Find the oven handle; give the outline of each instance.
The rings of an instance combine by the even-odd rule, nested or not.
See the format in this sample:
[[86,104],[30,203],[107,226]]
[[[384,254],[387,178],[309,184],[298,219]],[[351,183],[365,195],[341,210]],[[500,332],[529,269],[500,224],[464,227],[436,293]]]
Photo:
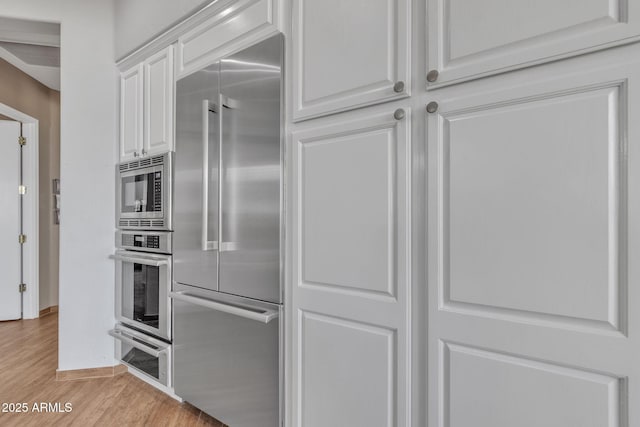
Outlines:
[[218,250],[218,241],[214,240],[209,240],[208,232],[209,224],[209,165],[209,113],[220,115],[219,111],[220,107],[206,99],[202,101],[202,148],[203,156],[202,179],[202,207],[201,230],[201,247],[202,251],[209,251]]
[[110,256],[111,259],[122,261],[152,266],[157,267],[168,265],[169,261],[166,259],[160,259],[148,258],[140,256],[135,256],[115,254]]
[[131,345],[136,348],[154,357],[159,357],[163,353],[168,349],[157,350],[145,344],[140,342],[133,339],[133,337],[121,331],[117,330],[111,330],[107,333],[116,339]]
[[190,295],[184,291],[180,291],[178,292],[170,292],[168,297],[184,302],[197,305],[214,310],[234,315],[267,324],[274,319],[278,318],[279,314],[278,310],[269,309],[265,309],[261,307],[256,307],[242,304],[247,309],[243,309],[241,306],[235,305],[230,305],[206,298]]

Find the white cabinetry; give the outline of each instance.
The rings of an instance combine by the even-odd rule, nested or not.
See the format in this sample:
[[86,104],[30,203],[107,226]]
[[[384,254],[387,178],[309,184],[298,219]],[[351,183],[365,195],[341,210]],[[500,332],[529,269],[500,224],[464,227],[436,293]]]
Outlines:
[[179,78],[210,64],[243,46],[249,46],[254,42],[276,33],[278,29],[278,16],[279,4],[278,0],[237,0],[232,2],[201,24],[179,36],[177,46],[177,73]]
[[428,0],[428,69],[439,71],[439,75],[432,85],[454,83],[579,54],[637,40],[640,35],[640,2],[631,1],[587,0]]
[[173,94],[174,90],[173,67],[173,46],[169,46],[141,63],[121,74],[120,137],[120,160],[125,161],[142,156],[173,150]]
[[409,264],[409,245],[411,233],[409,221],[410,155],[410,111],[384,106],[342,114],[339,119],[325,118],[300,126],[292,135],[291,175],[292,191],[290,195],[292,246],[292,298],[289,304],[292,326],[292,388],[291,392],[292,426],[404,426],[410,424],[410,358],[408,305],[411,300]]
[[410,2],[406,0],[294,0],[293,5],[292,69],[293,75],[293,117],[295,121],[316,117],[404,97],[410,93],[410,45],[411,25]]
[[173,76],[173,45],[146,59],[144,66],[144,141],[143,154],[152,154],[173,150],[173,127],[174,123],[173,104],[174,81]]
[[439,110],[428,116],[428,275],[429,426],[467,427],[554,426],[640,426],[640,414],[633,405],[640,400],[640,336],[631,332],[640,329],[640,294],[634,288],[640,277],[640,269],[634,261],[640,256],[640,123],[634,119],[640,111],[640,45],[628,46],[438,90]]
[[140,64],[122,73],[120,79],[120,161],[127,160],[138,156],[142,150],[143,136],[143,64]]

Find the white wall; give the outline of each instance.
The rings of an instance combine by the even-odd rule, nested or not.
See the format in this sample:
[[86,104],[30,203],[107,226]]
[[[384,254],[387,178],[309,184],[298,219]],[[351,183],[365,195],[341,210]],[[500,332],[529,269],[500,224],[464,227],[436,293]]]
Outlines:
[[114,266],[108,255],[114,251],[114,166],[116,162],[116,104],[117,74],[114,62],[113,5],[112,0],[0,0],[0,15],[4,16],[61,23],[61,189],[62,197],[60,235],[59,356],[59,369],[64,370],[114,365],[113,340],[106,333],[114,324]]
[[114,0],[115,24],[115,58],[119,59],[142,45],[174,24],[201,8],[213,0]]

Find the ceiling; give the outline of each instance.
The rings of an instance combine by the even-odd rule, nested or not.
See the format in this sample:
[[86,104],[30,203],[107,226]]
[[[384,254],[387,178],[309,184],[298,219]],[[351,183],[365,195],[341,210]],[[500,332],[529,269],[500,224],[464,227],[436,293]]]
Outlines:
[[0,17],[0,57],[46,86],[59,91],[60,87],[60,25],[56,23],[39,22],[17,19]]

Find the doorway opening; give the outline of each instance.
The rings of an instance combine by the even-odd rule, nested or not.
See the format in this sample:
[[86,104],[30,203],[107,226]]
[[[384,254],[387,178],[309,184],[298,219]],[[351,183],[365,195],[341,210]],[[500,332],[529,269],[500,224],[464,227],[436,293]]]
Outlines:
[[[0,188],[5,188],[0,195],[3,203],[1,215],[9,216],[12,221],[19,217],[14,207],[16,198],[22,205],[22,226],[14,237],[15,229],[8,228],[0,242],[0,255],[6,251],[15,255],[15,250],[22,251],[14,260],[22,258],[23,269],[21,277],[15,279],[17,268],[14,264],[11,277],[3,275],[0,285],[0,298],[11,291],[11,305],[15,299],[15,292],[20,292],[22,303],[20,319],[32,319],[53,312],[57,312],[59,287],[59,264],[60,136],[60,24],[4,17],[0,18],[0,133],[5,127],[6,133],[0,149],[13,159],[4,161],[7,177],[0,176]],[[22,181],[18,182],[13,174],[18,160],[14,147],[21,147],[22,157]],[[20,145],[14,136],[16,125],[21,128],[24,145]],[[15,316],[15,308],[11,317],[3,316],[4,307],[0,303],[0,319],[7,320]],[[0,258],[0,264],[8,262]]]

